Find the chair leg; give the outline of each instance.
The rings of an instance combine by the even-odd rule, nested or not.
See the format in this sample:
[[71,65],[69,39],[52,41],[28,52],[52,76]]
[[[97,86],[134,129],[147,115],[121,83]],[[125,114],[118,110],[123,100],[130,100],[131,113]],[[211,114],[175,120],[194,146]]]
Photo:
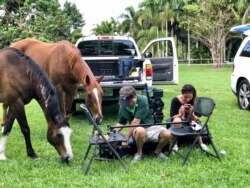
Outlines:
[[128,169],[124,162],[122,160],[117,152],[110,143],[111,142],[106,141],[107,144],[113,153],[118,159],[125,170],[127,173],[128,171]]
[[188,152],[185,156],[183,160],[182,166],[183,164],[184,166],[189,157],[192,151],[195,146],[195,144],[196,144],[198,140],[198,136],[197,136],[191,146]]
[[213,154],[209,152],[207,152],[207,153],[216,158],[220,161],[221,161],[219,154],[211,138],[211,144],[215,154]]
[[92,165],[93,160],[96,156],[97,154],[96,155],[97,147],[99,145],[96,144],[93,152],[89,162],[85,170],[85,175],[87,175],[90,169],[91,163]]
[[169,150],[167,154],[167,156],[168,158],[173,151],[176,153],[173,149],[173,148],[177,142],[178,139],[176,137],[174,140],[173,138],[173,142],[174,143],[170,144]]
[[84,157],[84,159],[85,161],[87,157],[91,147],[91,144],[89,144],[87,151]]

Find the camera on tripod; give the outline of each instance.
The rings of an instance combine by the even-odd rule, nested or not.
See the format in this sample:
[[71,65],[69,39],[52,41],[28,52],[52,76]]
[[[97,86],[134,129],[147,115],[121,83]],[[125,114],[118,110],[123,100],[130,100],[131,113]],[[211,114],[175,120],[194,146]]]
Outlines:
[[152,95],[149,99],[149,107],[151,110],[155,123],[161,123],[164,117],[163,112],[162,112],[164,107],[164,103],[161,99],[163,96],[163,90],[161,89],[153,88],[152,93],[153,91],[153,97]]

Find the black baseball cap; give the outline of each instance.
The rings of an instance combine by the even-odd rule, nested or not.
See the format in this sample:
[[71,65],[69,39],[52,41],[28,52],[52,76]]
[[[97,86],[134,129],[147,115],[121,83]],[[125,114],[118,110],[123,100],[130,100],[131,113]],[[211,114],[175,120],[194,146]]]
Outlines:
[[121,95],[119,98],[119,105],[124,107],[128,107],[128,106],[130,102],[133,97],[133,95],[127,95],[129,96]]

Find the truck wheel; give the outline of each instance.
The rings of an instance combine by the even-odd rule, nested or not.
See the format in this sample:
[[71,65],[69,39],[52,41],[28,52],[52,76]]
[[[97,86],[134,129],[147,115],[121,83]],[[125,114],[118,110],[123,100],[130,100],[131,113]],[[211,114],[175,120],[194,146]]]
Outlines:
[[239,85],[237,93],[238,104],[240,109],[249,110],[250,108],[250,86],[248,81],[246,80],[242,80]]

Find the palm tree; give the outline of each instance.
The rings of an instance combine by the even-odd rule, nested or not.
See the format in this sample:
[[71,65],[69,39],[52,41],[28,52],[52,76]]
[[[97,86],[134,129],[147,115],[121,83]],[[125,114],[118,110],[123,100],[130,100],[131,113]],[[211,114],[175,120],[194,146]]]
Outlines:
[[102,21],[100,25],[98,24],[91,30],[93,34],[98,35],[113,35],[117,34],[117,22],[112,16],[111,21]]
[[122,18],[124,20],[120,23],[122,24],[119,24],[118,29],[122,35],[125,34],[126,34],[136,39],[137,37],[137,32],[140,28],[139,24],[138,23],[138,13],[139,12],[135,11],[134,7],[130,6],[125,9],[126,13],[121,14],[118,18]]
[[[165,24],[161,18],[160,15],[163,11],[164,6],[166,2],[167,1],[159,0],[146,0],[140,4],[140,9],[139,14],[138,23],[142,29],[138,32],[138,41],[143,41],[143,40],[147,41],[151,40],[160,36],[164,36],[162,27],[163,28]],[[161,33],[160,31],[161,29]]]
[[250,7],[249,0],[238,0],[236,5],[241,19],[241,24],[247,24],[245,23],[250,22]]

